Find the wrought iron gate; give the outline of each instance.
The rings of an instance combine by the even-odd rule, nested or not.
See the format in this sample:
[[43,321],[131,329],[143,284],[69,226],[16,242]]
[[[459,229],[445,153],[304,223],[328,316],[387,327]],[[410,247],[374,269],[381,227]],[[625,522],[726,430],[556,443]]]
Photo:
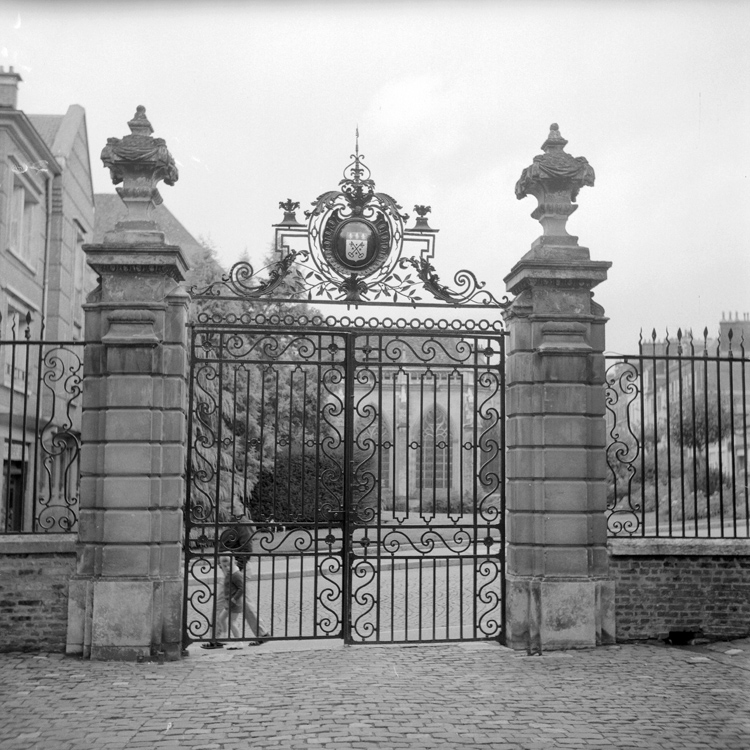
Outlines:
[[[297,202],[280,203],[285,219],[275,227],[278,259],[259,277],[247,262],[237,263],[227,275],[192,294],[200,309],[192,331],[186,513],[184,634],[186,642],[203,641],[342,637],[351,643],[504,638],[504,329],[499,314],[511,302],[494,298],[469,270],[456,273],[454,290],[441,283],[433,266],[436,233],[427,223],[428,206],[415,206],[418,217],[412,230],[404,227],[407,217],[390,195],[377,192],[357,147],[337,191],[324,192],[306,213],[307,225],[296,221]],[[478,320],[456,320],[324,317],[308,304],[409,309],[470,306],[486,311]],[[401,257],[407,241],[418,245],[419,256]]]
[[[362,643],[499,638],[503,633],[504,337],[502,329],[474,333],[379,325],[326,326],[322,320],[303,321],[304,325],[197,326],[193,329],[186,560],[186,636],[191,640],[220,641],[238,639],[343,637],[346,642]],[[224,577],[219,567],[222,558],[240,563],[233,574],[249,608],[234,634],[227,616],[222,618]]]

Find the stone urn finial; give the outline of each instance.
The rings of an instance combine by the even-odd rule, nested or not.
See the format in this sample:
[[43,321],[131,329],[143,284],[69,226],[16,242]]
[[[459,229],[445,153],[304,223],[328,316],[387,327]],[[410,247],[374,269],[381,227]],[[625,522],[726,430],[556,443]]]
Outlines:
[[542,146],[543,154],[534,157],[532,165],[524,169],[515,187],[516,196],[519,200],[530,194],[537,198],[538,206],[530,215],[542,224],[545,237],[570,238],[566,228],[567,219],[577,208],[576,201],[578,193],[583,185],[593,186],[595,178],[594,170],[584,157],[574,157],[566,153],[564,149],[568,142],[560,133],[558,123],[552,123],[549,134]]
[[[162,204],[162,198],[156,186],[162,180],[171,187],[178,179],[178,171],[173,158],[166,145],[164,139],[152,137],[153,130],[144,106],[139,105],[134,116],[128,123],[131,133],[121,139],[112,137],[107,139],[107,143],[101,154],[102,162],[110,171],[113,184],[123,186],[116,189],[128,210],[128,217],[114,227],[119,242],[129,239],[121,233],[152,233],[159,230],[150,215],[152,207]],[[141,236],[138,241],[149,238]]]

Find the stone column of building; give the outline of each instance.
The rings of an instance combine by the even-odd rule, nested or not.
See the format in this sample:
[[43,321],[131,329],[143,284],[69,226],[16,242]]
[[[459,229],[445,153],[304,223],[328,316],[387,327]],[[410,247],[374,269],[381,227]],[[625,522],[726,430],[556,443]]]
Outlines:
[[507,366],[507,614],[507,642],[510,647],[538,653],[546,649],[587,647],[614,641],[614,589],[608,574],[606,516],[604,366],[604,310],[592,300],[592,288],[604,280],[611,263],[591,260],[588,249],[578,245],[578,238],[567,233],[565,226],[581,187],[594,184],[594,171],[583,157],[574,158],[564,151],[567,143],[554,123],[540,154],[522,174],[516,186],[516,197],[535,196],[539,204],[531,215],[541,223],[544,231],[505,279],[507,290],[516,296],[506,318],[510,336]]
[[188,297],[179,284],[188,268],[180,248],[166,244],[164,235],[150,218],[150,209],[161,202],[157,182],[173,185],[179,175],[163,140],[154,138],[143,106],[128,124],[132,133],[122,139],[110,138],[101,157],[128,209],[128,218],[106,233],[102,244],[84,246],[88,263],[101,279],[85,306],[86,350],[84,372],[80,510],[77,572],[70,584],[68,651],[95,659],[133,660],[153,657],[175,659],[181,655],[182,566],[181,561],[182,516],[186,431],[186,326]]

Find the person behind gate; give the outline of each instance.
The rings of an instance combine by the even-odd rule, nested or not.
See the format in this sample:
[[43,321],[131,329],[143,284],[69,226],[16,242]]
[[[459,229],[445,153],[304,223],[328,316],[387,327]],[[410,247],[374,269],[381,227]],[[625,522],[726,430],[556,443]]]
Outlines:
[[247,645],[258,645],[269,638],[270,634],[246,596],[245,577],[232,556],[221,556],[219,563],[224,575],[220,587],[220,599],[217,611],[217,619],[216,632],[217,636],[224,632],[228,620],[231,635],[236,638],[241,638],[245,630],[242,624],[246,624],[256,640],[251,640]]

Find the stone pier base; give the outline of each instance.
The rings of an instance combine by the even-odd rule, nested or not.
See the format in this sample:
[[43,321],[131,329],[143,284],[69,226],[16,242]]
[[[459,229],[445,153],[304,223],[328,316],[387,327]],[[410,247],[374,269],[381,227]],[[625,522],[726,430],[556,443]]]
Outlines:
[[615,643],[615,616],[614,583],[608,579],[599,580],[524,578],[508,576],[506,589],[508,618],[507,629],[507,646],[517,650],[526,650],[531,653],[541,653],[547,650],[585,648]]
[[145,581],[140,579],[75,579],[70,582],[68,617],[68,652],[79,653],[85,658],[100,660],[114,660],[133,661],[155,657],[171,660],[179,659],[181,652],[181,627],[180,616],[183,593],[183,583],[181,579]]

